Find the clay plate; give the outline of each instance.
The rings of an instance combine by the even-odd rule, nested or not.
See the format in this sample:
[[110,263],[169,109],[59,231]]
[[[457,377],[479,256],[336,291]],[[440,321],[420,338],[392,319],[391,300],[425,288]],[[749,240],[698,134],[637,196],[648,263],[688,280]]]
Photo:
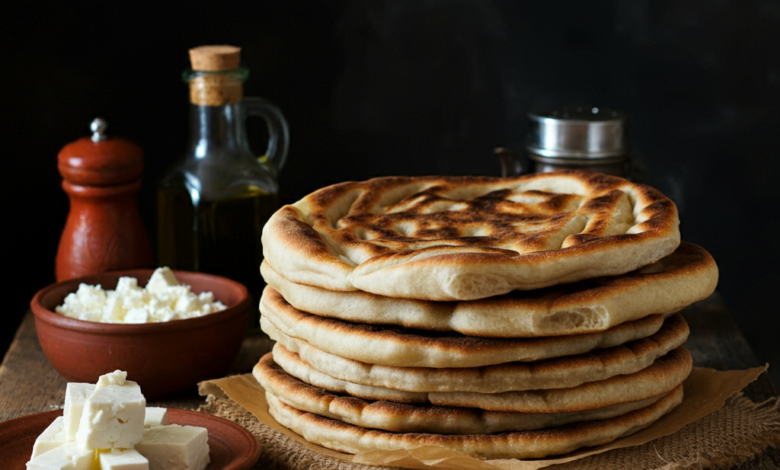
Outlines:
[[[252,434],[242,427],[225,419],[194,411],[168,409],[169,423],[204,427],[208,429],[211,464],[205,470],[247,470],[252,468],[260,457],[260,448]],[[62,415],[62,409],[26,416],[0,423],[0,462],[3,462],[3,468],[10,470],[26,470],[25,464],[30,458],[35,439],[57,417]]]

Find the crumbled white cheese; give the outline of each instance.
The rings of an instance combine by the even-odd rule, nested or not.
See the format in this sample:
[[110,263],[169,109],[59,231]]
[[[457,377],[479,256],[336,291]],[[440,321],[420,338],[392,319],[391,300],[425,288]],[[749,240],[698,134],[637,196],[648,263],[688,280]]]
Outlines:
[[56,307],[55,311],[65,316],[90,321],[109,323],[139,323],[158,322],[197,317],[224,310],[227,306],[215,300],[212,292],[205,292],[198,294],[192,293],[190,286],[180,285],[173,272],[166,267],[156,269],[145,288],[139,287],[135,278],[123,277],[119,279],[115,290],[103,290],[100,285],[94,286],[80,284],[77,291],[66,296],[63,305]]

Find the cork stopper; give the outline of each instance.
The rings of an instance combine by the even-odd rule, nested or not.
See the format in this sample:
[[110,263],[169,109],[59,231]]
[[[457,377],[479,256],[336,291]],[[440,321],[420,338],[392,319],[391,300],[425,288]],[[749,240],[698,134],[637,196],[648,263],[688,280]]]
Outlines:
[[215,45],[213,46],[201,46],[189,50],[191,64],[194,72],[189,78],[190,94],[190,100],[192,104],[200,106],[220,106],[241,101],[243,94],[243,88],[242,84],[246,73],[239,70],[241,48],[227,45]]
[[189,53],[192,69],[196,71],[220,71],[238,69],[240,61],[240,48],[235,46],[225,45],[214,45],[210,46],[201,46],[189,50]]

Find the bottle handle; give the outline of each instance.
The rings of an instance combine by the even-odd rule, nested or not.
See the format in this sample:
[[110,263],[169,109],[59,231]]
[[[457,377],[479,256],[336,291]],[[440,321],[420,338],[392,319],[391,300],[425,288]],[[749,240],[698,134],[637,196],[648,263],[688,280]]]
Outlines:
[[248,117],[260,117],[265,120],[268,130],[269,135],[267,148],[265,154],[259,157],[263,163],[269,164],[276,174],[281,170],[286,161],[289,145],[289,128],[286,120],[280,109],[274,104],[266,99],[255,97],[243,97],[242,102],[244,109],[244,120]]

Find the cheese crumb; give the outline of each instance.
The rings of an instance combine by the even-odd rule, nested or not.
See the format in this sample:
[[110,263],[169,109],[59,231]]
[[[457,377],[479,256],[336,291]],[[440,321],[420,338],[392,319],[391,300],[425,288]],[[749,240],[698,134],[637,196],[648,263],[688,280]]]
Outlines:
[[100,376],[97,382],[95,388],[97,389],[106,387],[110,385],[116,385],[120,386],[125,385],[127,374],[128,373],[124,371],[116,370],[114,372],[106,374]]
[[190,286],[180,284],[172,271],[166,266],[155,270],[145,288],[138,286],[137,279],[129,277],[120,277],[115,290],[103,290],[100,285],[94,286],[81,283],[77,291],[66,296],[62,305],[55,308],[56,312],[64,316],[89,321],[108,323],[135,323],[164,322],[172,320],[199,317],[226,309],[226,305],[214,300],[213,292],[192,293]]

